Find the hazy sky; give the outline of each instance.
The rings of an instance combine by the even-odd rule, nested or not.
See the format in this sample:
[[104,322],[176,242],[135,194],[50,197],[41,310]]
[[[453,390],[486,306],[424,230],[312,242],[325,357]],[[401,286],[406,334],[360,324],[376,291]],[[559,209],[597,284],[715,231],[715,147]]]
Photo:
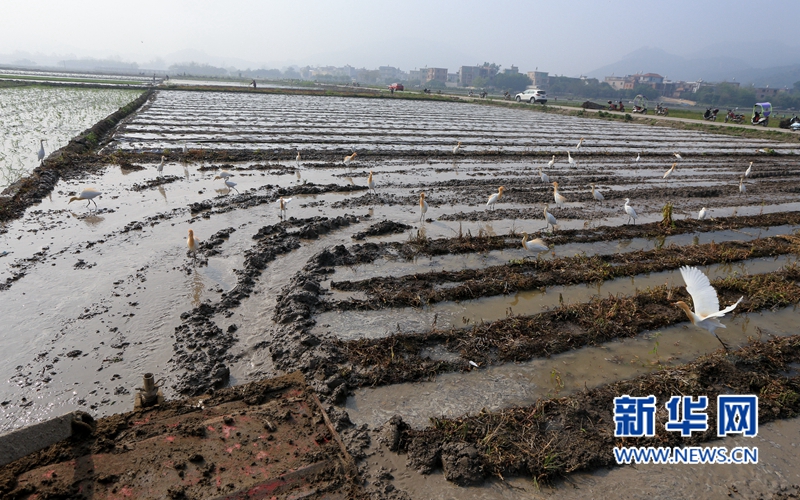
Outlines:
[[392,65],[407,70],[417,67],[446,67],[454,73],[458,66],[490,61],[507,67],[514,63],[523,71],[538,69],[574,77],[614,61],[643,46],[659,47],[682,56],[713,43],[742,40],[757,28],[791,44],[797,36],[800,0],[757,2],[739,0],[605,1],[599,0],[531,1],[343,0],[249,1],[170,0],[126,2],[111,0],[4,0],[0,16],[0,53],[24,52],[49,55],[105,58],[113,57],[145,66],[158,57],[170,63],[201,59],[200,55],[180,51],[195,50],[210,56],[206,62],[256,68],[322,64],[364,66]]

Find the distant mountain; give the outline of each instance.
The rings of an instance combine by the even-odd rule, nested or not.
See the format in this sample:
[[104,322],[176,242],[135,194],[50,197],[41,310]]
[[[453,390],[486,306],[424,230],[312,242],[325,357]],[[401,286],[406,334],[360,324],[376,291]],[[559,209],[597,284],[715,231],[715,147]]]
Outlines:
[[697,51],[686,57],[668,53],[660,48],[647,47],[639,49],[625,56],[619,61],[590,72],[588,76],[602,79],[606,76],[623,76],[640,72],[644,73],[653,72],[674,80],[695,81],[699,79],[715,82],[722,81],[736,81],[745,85],[753,83],[758,86],[785,87],[792,87],[795,82],[800,81],[800,50],[781,43],[753,43],[752,48],[747,44],[716,44]]

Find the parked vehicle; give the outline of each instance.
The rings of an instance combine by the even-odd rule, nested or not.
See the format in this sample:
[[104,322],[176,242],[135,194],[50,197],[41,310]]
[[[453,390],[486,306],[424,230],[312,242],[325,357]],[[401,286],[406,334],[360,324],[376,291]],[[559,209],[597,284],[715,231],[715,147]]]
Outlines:
[[404,90],[404,86],[402,84],[398,83],[394,83],[388,86],[389,90],[402,91]]
[[528,102],[532,104],[537,103],[546,104],[547,100],[546,92],[545,91],[533,88],[530,88],[520,93],[516,94],[515,99],[518,102],[524,101]]
[[712,121],[716,121],[717,115],[719,111],[719,109],[717,108],[713,109],[713,111],[711,107],[707,108],[703,116],[704,120]]
[[727,112],[726,116],[724,120],[727,124],[727,122],[731,121],[735,123],[742,123],[744,120],[744,115],[735,113],[735,110],[728,109]]
[[646,98],[642,95],[637,95],[634,99],[632,105],[633,104],[632,113],[636,113],[647,114],[647,102]]
[[623,112],[626,110],[622,101],[618,101],[618,103],[613,103],[613,102],[609,100],[608,103],[609,104],[608,109],[610,111],[618,111]]
[[759,125],[767,127],[769,122],[769,117],[772,110],[771,103],[767,102],[762,103],[756,103],[753,108],[753,114],[750,122],[754,125]]
[[656,109],[656,115],[668,116],[669,110],[668,112],[668,108],[664,107],[662,103],[658,103]]

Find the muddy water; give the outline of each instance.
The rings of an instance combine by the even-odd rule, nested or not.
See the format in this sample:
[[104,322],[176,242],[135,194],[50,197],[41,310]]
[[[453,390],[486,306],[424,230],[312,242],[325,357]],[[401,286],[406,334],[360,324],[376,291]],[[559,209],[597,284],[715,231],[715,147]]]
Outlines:
[[759,447],[759,463],[754,465],[647,465],[618,467],[598,470],[592,473],[572,473],[568,480],[547,486],[539,486],[529,478],[509,477],[502,480],[494,478],[481,486],[463,488],[446,481],[441,471],[424,476],[408,468],[405,455],[398,455],[377,444],[377,436],[373,436],[373,443],[367,460],[372,470],[388,469],[394,478],[391,485],[408,493],[411,498],[425,498],[434,500],[566,499],[571,500],[610,499],[629,500],[649,498],[656,500],[669,500],[679,498],[715,499],[720,498],[789,498],[800,493],[800,471],[797,467],[797,435],[800,431],[800,418],[761,424],[757,438],[729,437],[708,443],[703,446],[724,446],[730,449],[738,446]]
[[[554,286],[544,290],[525,291],[505,296],[490,297],[469,301],[437,303],[423,308],[404,308],[367,311],[326,312],[318,315],[318,331],[324,331],[344,339],[377,338],[400,332],[405,333],[425,330],[431,328],[433,324],[442,329],[459,328],[478,323],[494,321],[512,315],[529,315],[539,313],[549,308],[557,307],[561,303],[584,303],[596,296],[604,297],[610,295],[631,295],[638,291],[666,284],[671,287],[684,286],[679,270],[674,270],[627,278],[620,278],[595,285]],[[742,275],[772,272],[798,261],[795,255],[785,255],[772,258],[754,259],[731,264],[713,265],[701,268],[712,280],[736,274]],[[333,298],[347,298],[353,294],[335,293]]]

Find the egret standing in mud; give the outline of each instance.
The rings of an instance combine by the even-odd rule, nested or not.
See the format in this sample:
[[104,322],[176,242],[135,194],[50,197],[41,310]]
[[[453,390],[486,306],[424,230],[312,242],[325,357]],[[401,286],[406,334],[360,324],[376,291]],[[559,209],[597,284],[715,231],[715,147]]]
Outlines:
[[640,162],[640,153],[637,153],[637,157],[634,159],[634,163],[635,161],[636,163]]
[[673,304],[682,309],[693,325],[707,330],[717,338],[727,351],[729,347],[716,335],[715,330],[719,328],[727,328],[718,320],[732,310],[743,300],[743,295],[736,303],[720,311],[718,295],[716,291],[711,285],[708,277],[695,267],[682,266],[680,271],[686,286],[687,291],[691,296],[695,311],[693,312],[685,302],[679,301]]
[[41,165],[42,162],[45,157],[45,151],[43,146],[43,142],[47,141],[45,139],[41,139],[40,142],[40,148],[37,154],[38,159]]
[[575,163],[574,159],[572,158],[570,153],[569,150],[567,150],[568,154],[568,161],[569,165],[574,165]]
[[628,197],[625,200],[624,209],[629,218],[626,224],[629,224],[632,219],[634,224],[636,223],[635,222],[638,217],[636,212],[633,207],[632,208],[629,204],[630,201]]
[[368,188],[370,190],[375,191],[375,183],[373,177],[373,172],[369,170],[369,174],[367,182]]
[[675,162],[669,170],[667,170],[663,176],[663,179],[667,180],[666,179],[673,174],[676,168],[677,162]]
[[744,175],[740,177],[739,189],[740,195],[743,194],[746,196],[747,196],[746,191],[746,185],[743,184],[744,179]]
[[162,174],[165,161],[166,157],[162,155],[160,164],[157,167],[157,171],[160,176]]
[[749,166],[746,171],[744,175],[744,177],[749,177],[750,174],[752,170],[753,162],[750,162]]
[[550,183],[550,180],[548,175],[543,173],[542,168],[543,167],[539,167],[539,175],[542,182],[546,183]]
[[580,139],[575,149],[576,149],[576,151],[580,148],[584,140],[584,138],[580,138]]
[[682,156],[677,152],[676,152],[672,154],[674,155],[672,156],[675,156],[678,160],[682,160]]
[[425,215],[428,210],[428,204],[425,199],[425,193],[423,192],[421,193],[420,194],[419,202],[420,214],[420,221],[423,221]]
[[706,207],[704,207],[699,211],[698,216],[698,220],[705,220],[708,214]]
[[354,160],[357,155],[356,151],[355,153],[354,151],[351,155],[345,156],[343,162],[345,166],[349,166],[352,161]]
[[196,255],[198,247],[197,242],[194,237],[194,233],[192,229],[188,229],[187,245],[190,253],[192,253],[194,261],[196,261]]
[[529,240],[528,232],[523,232],[522,246],[525,250],[535,252],[541,252],[549,250],[548,246],[541,238],[537,238]]
[[97,209],[97,205],[94,198],[102,194],[102,193],[93,188],[85,188],[78,196],[74,196],[70,198],[68,204],[74,201],[87,200],[87,208],[92,203],[94,203]]
[[287,207],[289,203],[294,199],[292,198],[288,198],[280,197],[278,201],[279,207],[279,212],[281,217],[285,217],[286,215]]
[[296,159],[295,157],[296,162],[296,166],[298,167],[300,166],[301,156],[299,148],[297,151]]
[[555,163],[555,155],[553,155],[551,160],[548,163],[548,168],[552,168]]
[[552,231],[555,232],[555,227],[557,224],[557,220],[552,214],[548,212],[549,205],[545,203],[543,214],[544,212],[544,217],[547,224],[545,229],[547,229],[547,226],[552,226]]
[[554,199],[559,208],[563,208],[563,204],[566,202],[566,198],[558,192],[558,182],[553,182],[552,184],[554,188]]
[[456,146],[454,146],[452,151],[454,155],[459,153],[461,148],[461,142],[459,141]]
[[595,184],[593,183],[591,184],[590,184],[592,196],[597,202],[601,202],[604,201],[604,197],[599,191],[595,189]]
[[502,197],[505,188],[502,186],[498,188],[498,192],[491,195],[488,199],[487,203],[487,207],[491,207],[493,210],[495,207],[495,205]]

